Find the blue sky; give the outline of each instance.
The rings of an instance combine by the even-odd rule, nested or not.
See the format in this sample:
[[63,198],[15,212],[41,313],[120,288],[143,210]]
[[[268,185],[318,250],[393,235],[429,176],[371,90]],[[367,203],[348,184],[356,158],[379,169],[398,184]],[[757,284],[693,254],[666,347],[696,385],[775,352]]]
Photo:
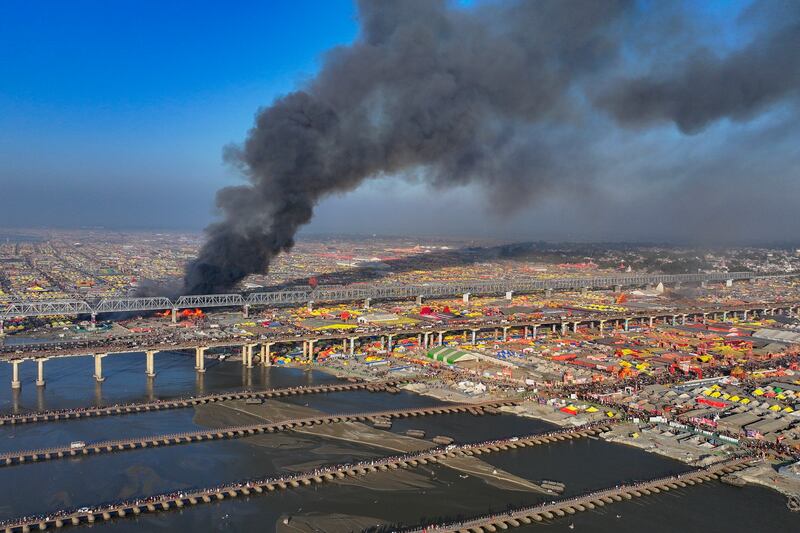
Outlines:
[[[4,0],[0,5],[0,226],[45,226],[199,230],[212,220],[214,191],[241,179],[222,162],[222,146],[243,141],[258,109],[313,76],[326,49],[352,42],[358,31],[355,5],[349,0],[237,1],[233,2],[146,0]],[[725,170],[709,182],[706,178],[721,159],[740,169],[749,165],[768,169],[776,157],[783,163],[768,180],[798,160],[784,158],[799,132],[779,106],[757,120],[743,123],[716,122],[698,136],[686,137],[668,123],[643,132],[612,131],[595,145],[606,173],[614,175],[591,192],[568,190],[504,217],[485,209],[485,198],[472,189],[432,190],[418,183],[384,179],[368,183],[357,192],[323,201],[309,231],[451,234],[543,239],[630,239],[673,237],[674,214],[666,209],[647,232],[628,223],[630,216],[657,216],[653,198],[673,198],[678,190],[684,191],[721,185]],[[697,34],[719,54],[742,45],[750,29],[736,21],[750,0],[716,0],[707,2],[686,2]],[[695,216],[688,212],[678,239],[691,235],[698,223],[709,224],[709,232],[731,231],[730,220]],[[708,200],[719,209],[748,210],[747,199],[722,197]],[[771,148],[729,151],[766,135],[777,136]],[[759,238],[748,218],[734,230],[747,238]],[[657,10],[664,6],[660,1],[640,0],[641,10]],[[799,192],[795,184],[784,201]]]
[[[351,41],[356,33],[355,8],[349,0],[306,0],[287,2],[194,2],[74,0],[70,2],[7,0],[0,7],[0,175],[6,194],[0,193],[0,225],[86,225],[159,226],[201,228],[209,221],[214,190],[237,179],[220,159],[223,145],[243,140],[258,108],[314,73],[321,53],[334,45]],[[41,210],[33,219],[29,210],[61,200],[61,208]]]

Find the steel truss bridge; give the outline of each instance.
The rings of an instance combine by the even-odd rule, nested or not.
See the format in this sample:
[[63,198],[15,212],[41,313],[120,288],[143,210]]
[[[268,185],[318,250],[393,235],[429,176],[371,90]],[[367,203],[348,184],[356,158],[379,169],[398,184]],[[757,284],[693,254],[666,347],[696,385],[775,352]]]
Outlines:
[[511,292],[524,293],[551,290],[597,289],[665,284],[723,282],[727,281],[790,277],[792,275],[761,275],[750,272],[718,272],[714,273],[666,275],[632,274],[587,278],[484,280],[457,282],[401,285],[328,286],[311,289],[259,292],[244,294],[222,294],[182,296],[174,300],[166,297],[130,297],[106,298],[97,300],[67,299],[15,301],[0,304],[0,320],[12,318],[60,315],[77,315],[84,314],[94,316],[105,313],[122,313],[176,310],[191,308],[211,308],[240,307],[246,310],[256,306],[275,306],[324,302],[340,302],[362,300],[397,299],[418,297],[429,298],[451,297],[466,294],[476,295],[499,294]]

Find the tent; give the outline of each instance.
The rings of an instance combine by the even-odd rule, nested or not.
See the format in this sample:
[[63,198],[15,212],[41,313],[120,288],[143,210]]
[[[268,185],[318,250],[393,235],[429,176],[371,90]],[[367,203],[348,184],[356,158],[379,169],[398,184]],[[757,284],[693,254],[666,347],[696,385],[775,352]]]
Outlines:
[[458,361],[470,361],[478,359],[475,355],[465,351],[446,346],[439,346],[427,351],[426,356],[434,361],[443,362],[449,364],[454,364]]

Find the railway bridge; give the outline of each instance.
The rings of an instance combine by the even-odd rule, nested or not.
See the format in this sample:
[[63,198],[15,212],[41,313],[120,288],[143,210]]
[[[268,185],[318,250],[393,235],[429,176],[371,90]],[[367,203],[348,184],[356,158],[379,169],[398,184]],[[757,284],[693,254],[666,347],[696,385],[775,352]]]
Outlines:
[[504,294],[509,300],[514,293],[528,293],[541,291],[566,290],[613,289],[619,291],[624,287],[650,286],[660,283],[667,284],[698,283],[704,286],[709,283],[722,282],[730,286],[734,281],[788,278],[793,274],[768,275],[751,272],[710,272],[693,274],[622,274],[606,276],[541,279],[533,278],[465,281],[416,284],[400,284],[340,286],[327,286],[303,289],[242,293],[181,296],[174,300],[166,297],[121,297],[92,300],[77,298],[46,300],[12,300],[0,304],[0,333],[4,320],[12,318],[60,315],[76,316],[87,315],[94,321],[98,314],[170,311],[175,322],[179,310],[190,308],[240,308],[246,317],[253,307],[273,307],[285,305],[312,305],[317,302],[343,302],[363,300],[366,308],[375,300],[414,298],[419,302],[424,298],[445,298],[461,295],[466,302],[471,295]]

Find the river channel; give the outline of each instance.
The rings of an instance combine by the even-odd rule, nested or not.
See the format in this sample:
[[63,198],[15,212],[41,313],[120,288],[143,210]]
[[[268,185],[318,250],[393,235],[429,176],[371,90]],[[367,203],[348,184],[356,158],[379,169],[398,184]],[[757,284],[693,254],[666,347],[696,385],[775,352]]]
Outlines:
[[[306,433],[289,433],[121,452],[0,468],[0,519],[190,488],[313,468],[322,464],[351,462],[395,453],[362,442]],[[545,501],[553,497],[527,490],[514,490],[441,465],[427,465],[413,470],[373,474],[367,477],[220,502],[94,525],[100,531],[359,531],[372,525],[391,523],[414,524],[429,520],[467,516]],[[206,374],[199,378],[193,369],[194,355],[163,353],[156,355],[156,379],[145,377],[143,353],[114,355],[104,359],[105,382],[98,384],[92,378],[93,363],[90,357],[52,359],[45,365],[46,388],[34,387],[36,366],[28,361],[21,368],[22,391],[11,392],[11,364],[0,365],[0,413],[144,401],[245,389],[253,390],[332,383],[339,380],[326,372],[278,367],[243,369],[240,361],[208,362]],[[791,531],[800,529],[800,515],[787,511],[784,497],[765,488],[735,488],[716,482],[606,507],[522,530],[667,533],[679,530],[713,532]],[[613,485],[686,471],[682,463],[631,448],[593,439],[581,439],[481,456],[492,467],[532,481],[551,479],[566,483],[566,496]],[[190,408],[128,415],[0,427],[0,452],[68,444],[75,440],[92,441],[187,431],[215,425]],[[423,429],[429,437],[447,434],[462,443],[550,431],[555,426],[539,420],[505,415],[476,417],[466,413],[396,420],[391,430],[396,436],[410,429]],[[300,396],[281,400],[290,409],[331,413],[413,408],[440,404],[436,399],[404,392],[397,394],[356,391]],[[244,413],[241,423],[253,423],[254,417]]]

